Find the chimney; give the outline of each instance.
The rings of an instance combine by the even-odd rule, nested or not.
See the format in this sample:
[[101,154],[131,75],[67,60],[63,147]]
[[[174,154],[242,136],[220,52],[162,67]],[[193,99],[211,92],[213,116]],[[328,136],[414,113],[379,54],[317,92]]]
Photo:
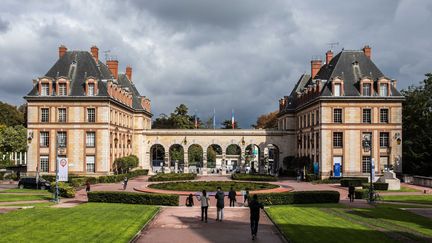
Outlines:
[[391,82],[394,88],[396,89],[397,87],[397,80],[393,79],[392,81],[391,79]]
[[330,64],[329,63],[333,57],[333,52],[330,50],[326,52],[326,64]]
[[311,61],[311,76],[313,80],[320,69],[321,67],[322,61],[318,59],[316,59]]
[[118,79],[118,61],[116,60],[108,60],[107,59],[106,64],[108,67],[108,68],[112,74],[114,78],[114,79]]
[[367,46],[363,46],[365,47],[362,49],[365,55],[369,58],[371,58],[371,47],[369,45],[365,45]]
[[132,80],[132,67],[128,65],[126,68],[126,72],[125,72],[127,77],[131,82]]
[[98,62],[98,52],[99,50],[97,46],[92,46],[91,49],[91,53],[96,62],[97,64]]
[[66,46],[62,45],[59,47],[59,57],[60,59],[63,55],[64,57],[64,55],[67,51],[67,50]]

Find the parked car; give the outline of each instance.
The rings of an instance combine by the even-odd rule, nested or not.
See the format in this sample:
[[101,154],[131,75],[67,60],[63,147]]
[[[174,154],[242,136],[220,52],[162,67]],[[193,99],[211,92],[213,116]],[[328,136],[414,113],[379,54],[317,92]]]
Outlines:
[[30,188],[34,189],[38,188],[42,190],[50,189],[50,183],[44,179],[43,178],[39,178],[38,184],[35,177],[27,177],[25,178],[21,178],[18,183],[18,187],[22,189],[25,188]]

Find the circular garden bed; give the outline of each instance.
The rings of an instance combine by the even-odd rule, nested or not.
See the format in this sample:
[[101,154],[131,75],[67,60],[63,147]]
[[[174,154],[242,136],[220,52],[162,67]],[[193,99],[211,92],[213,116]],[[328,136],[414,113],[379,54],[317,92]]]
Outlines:
[[196,181],[194,182],[172,182],[153,184],[148,185],[149,188],[157,189],[161,190],[178,191],[201,191],[205,189],[207,191],[216,191],[217,187],[221,187],[223,191],[229,191],[232,186],[235,191],[247,190],[254,191],[272,189],[277,188],[280,186],[267,183],[255,183],[245,182],[223,181]]

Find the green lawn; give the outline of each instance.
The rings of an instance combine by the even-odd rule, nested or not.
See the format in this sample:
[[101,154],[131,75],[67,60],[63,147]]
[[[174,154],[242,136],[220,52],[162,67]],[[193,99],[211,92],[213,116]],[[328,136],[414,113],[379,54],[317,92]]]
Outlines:
[[0,215],[0,241],[5,242],[111,242],[128,242],[153,216],[158,211],[158,207],[142,205],[116,204],[87,203],[71,208],[59,208],[43,207],[19,210]]
[[53,194],[48,191],[49,190],[45,190],[27,189],[22,189],[17,188],[13,189],[9,189],[1,191],[0,190],[0,194],[3,193],[20,193],[37,194]]
[[248,189],[251,191],[257,190],[270,189],[279,187],[279,186],[267,183],[238,182],[232,181],[197,181],[195,182],[169,182],[149,185],[150,188],[160,189],[164,190],[185,191],[192,191],[199,192],[205,189],[205,190],[209,192],[213,192],[217,190],[217,187],[221,187],[223,191],[228,192],[231,186],[237,191]]
[[419,241],[432,241],[432,220],[409,212],[398,208],[381,205],[372,208],[356,209],[346,208],[341,205],[335,204],[324,204],[322,205],[297,205],[273,206],[266,210],[270,216],[281,229],[286,237],[293,242],[396,242]]
[[14,194],[0,193],[0,202],[7,202],[24,201],[43,200],[48,200],[52,198],[50,194],[33,194],[29,195],[25,194],[22,195],[18,194]]
[[381,198],[382,197],[384,201],[388,201],[401,202],[412,203],[427,204],[432,205],[432,195],[389,195],[381,194]]

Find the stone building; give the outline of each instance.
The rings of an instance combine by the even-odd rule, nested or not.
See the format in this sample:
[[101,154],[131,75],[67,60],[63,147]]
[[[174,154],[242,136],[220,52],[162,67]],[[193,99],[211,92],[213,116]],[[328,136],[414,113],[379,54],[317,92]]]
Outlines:
[[54,173],[56,157],[56,137],[58,137],[59,156],[69,158],[69,171],[76,174],[107,174],[111,172],[113,162],[116,158],[135,153],[143,162],[145,156],[139,146],[143,140],[143,130],[151,128],[151,111],[150,100],[138,92],[132,80],[132,68],[128,65],[124,73],[118,73],[118,60],[107,60],[105,64],[99,60],[99,49],[94,45],[90,51],[68,51],[65,46],[59,46],[59,58],[44,76],[33,80],[33,88],[25,97],[28,103],[28,174],[33,174],[37,171],[44,173]]
[[366,46],[361,50],[343,50],[335,56],[331,50],[326,53],[326,59],[324,65],[320,59],[311,61],[311,73],[301,75],[296,85],[290,94],[279,100],[278,130],[295,131],[296,156],[300,157],[305,156],[317,165],[319,173],[322,177],[337,176],[364,176],[370,173],[371,160],[373,159],[377,176],[388,169],[401,173],[402,137],[402,103],[404,98],[398,91],[396,87],[396,80],[387,78],[373,62],[371,56],[372,52],[370,46]]

